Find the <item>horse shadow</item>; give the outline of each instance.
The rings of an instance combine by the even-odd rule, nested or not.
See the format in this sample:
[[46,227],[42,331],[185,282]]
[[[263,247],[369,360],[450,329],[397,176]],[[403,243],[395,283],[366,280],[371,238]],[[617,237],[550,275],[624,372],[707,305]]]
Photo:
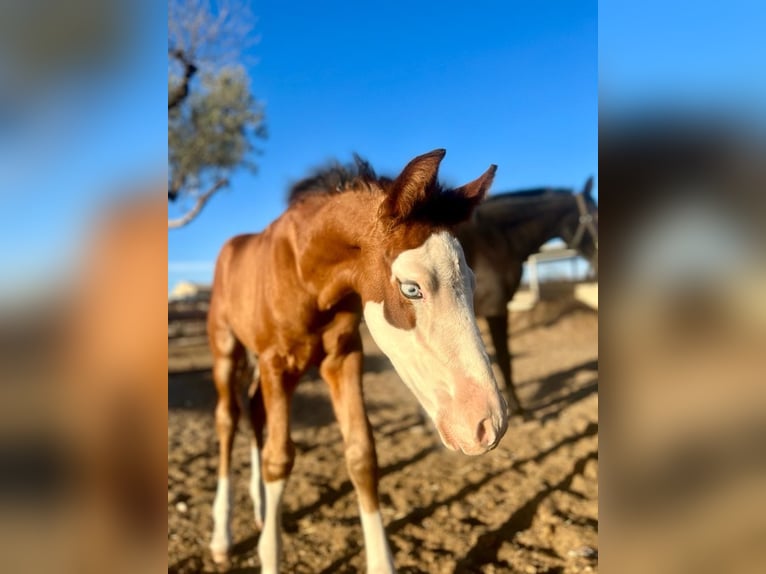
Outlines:
[[[529,381],[518,386],[522,387],[536,385],[534,392],[524,400],[529,406],[529,410],[540,413],[555,405],[559,405],[563,408],[598,390],[598,360],[594,359],[583,362],[572,367],[555,372],[535,381]],[[586,382],[577,384],[575,378],[583,372],[591,372],[596,374]]]
[[210,368],[203,368],[168,374],[168,410],[213,412],[217,400],[217,396]]
[[[193,411],[213,414],[216,406],[217,398],[211,367],[168,373],[168,410]],[[298,386],[292,402],[294,429],[323,426],[334,423],[336,419],[327,390],[319,375],[318,370],[314,368],[306,373]],[[390,372],[393,368],[388,358],[384,354],[371,353],[364,356],[364,373],[372,374]],[[369,403],[368,413],[387,406]],[[240,389],[244,405],[246,405],[245,389],[246,385],[242,384]]]
[[[507,541],[512,540],[517,533],[529,529],[543,502],[552,494],[557,491],[572,492],[572,483],[575,477],[583,473],[586,466],[591,460],[598,460],[598,451],[591,451],[575,460],[569,472],[561,480],[554,484],[547,484],[530,498],[520,507],[510,514],[506,520],[498,527],[482,534],[467,554],[458,561],[453,572],[457,574],[466,574],[481,571],[481,566],[491,564],[495,566],[508,567],[509,571],[513,571],[512,565],[505,561],[498,560],[498,554],[501,546]],[[597,426],[594,422],[586,429],[585,434],[597,432]],[[536,552],[545,549],[535,548]]]
[[[217,395],[210,368],[168,374],[168,410],[193,411],[209,414],[213,418],[217,402]],[[326,426],[335,422],[334,412],[327,393],[320,381],[309,377],[298,386],[292,402],[293,429],[314,428]],[[240,393],[243,406],[247,405],[246,389],[241,388]]]
[[[288,534],[297,532],[300,520],[317,512],[322,508],[330,507],[344,497],[354,494],[354,488],[350,480],[346,479],[336,488],[326,488],[315,502],[292,511],[283,513],[283,531]],[[415,464],[442,447],[435,442],[426,446],[411,456],[397,461],[380,468],[380,478],[399,472],[411,465]],[[417,416],[409,416],[403,418],[390,428],[386,428],[382,434],[389,437],[406,432],[422,423]],[[231,550],[231,556],[242,556],[255,552],[260,533],[255,534],[233,544]],[[355,572],[347,564],[345,569],[341,570],[347,561],[355,556],[359,552],[352,552],[321,571],[328,574],[339,572]],[[253,574],[260,572],[260,568],[252,567],[239,567],[225,570],[230,573]],[[181,563],[178,563],[173,566],[177,572]],[[194,560],[196,557],[187,557],[186,561]],[[356,522],[358,520],[355,516],[352,520]],[[196,560],[203,560],[198,556]]]
[[[211,370],[207,368],[168,374],[168,410],[173,411],[191,411],[199,413],[214,415],[217,402],[217,396]],[[291,402],[293,429],[318,428],[333,424],[336,420],[331,401],[325,383],[316,375],[308,374],[298,386]],[[382,360],[378,363],[372,361],[372,367],[367,370],[370,372],[383,371]],[[368,412],[387,407],[387,404],[369,403]],[[240,392],[243,406],[247,405],[246,389],[242,388]],[[367,368],[367,359],[364,364]]]
[[[529,528],[539,507],[548,495],[557,490],[571,490],[571,483],[575,476],[582,473],[587,463],[592,459],[598,458],[595,451],[577,460],[569,473],[558,483],[546,486],[509,517],[500,527],[481,536],[475,545],[464,558],[457,563],[454,572],[464,574],[481,571],[478,567],[485,564],[506,565],[513,572],[512,566],[497,561],[497,552],[502,544],[513,537],[519,531]],[[421,524],[439,509],[463,499],[480,490],[487,484],[508,472],[509,468],[501,468],[463,486],[458,492],[437,500],[426,506],[415,508],[408,514],[389,523],[386,528],[392,550],[395,554],[398,550],[397,537],[402,537],[401,531],[408,525]],[[582,431],[563,438],[552,446],[528,458],[515,460],[510,469],[518,469],[528,463],[539,463],[561,449],[598,434],[598,423],[590,423]],[[341,557],[320,572],[322,574],[349,571],[349,563],[361,550],[354,550]],[[399,572],[428,573],[413,566]],[[463,520],[477,520],[469,517]]]
[[[456,565],[454,573],[479,572],[485,564],[503,565],[497,562],[500,546],[520,531],[528,528],[545,499],[555,490],[569,490],[573,478],[582,472],[588,461],[597,457],[597,453],[592,452],[574,462],[570,473],[558,483],[546,486],[515,511],[497,528],[480,536],[475,545]],[[598,391],[597,376],[576,387],[572,379],[582,372],[598,371],[598,360],[590,360],[551,374],[538,381],[538,386],[529,401],[533,411],[542,414],[541,421],[557,416],[568,407]],[[213,413],[216,397],[215,389],[209,369],[169,376],[169,408],[184,409],[202,409]],[[307,416],[312,419],[307,426],[334,424],[335,419],[326,386],[313,371],[299,386],[293,401],[296,424]],[[424,507],[413,509],[408,515],[393,521],[386,528],[393,551],[397,552],[397,536],[405,536],[403,530],[407,525],[421,523],[442,507],[464,498],[479,490],[508,469],[504,468],[465,485],[457,492]],[[285,533],[296,532],[302,519],[354,493],[351,481],[347,479],[338,486],[325,489],[313,503],[284,514],[283,525]],[[566,437],[546,450],[528,458],[514,461],[512,467],[519,467],[530,461],[539,462],[560,449],[598,432],[598,423],[591,423],[582,432]],[[425,424],[421,413],[413,413],[390,421],[375,430],[376,435],[391,437]],[[381,477],[401,471],[425,458],[440,447],[436,439],[413,455],[380,468]],[[171,565],[169,572],[189,571],[220,572],[201,555],[196,554]],[[353,549],[322,570],[324,574],[353,571],[352,562],[362,549]],[[249,555],[256,551],[259,533],[255,533],[232,546],[232,557]],[[365,355],[365,372],[382,372],[391,369],[388,359],[381,355]],[[258,566],[236,565],[224,571],[232,573],[253,574],[261,572]],[[415,568],[408,568],[401,572],[426,572]],[[314,446],[295,444],[302,450]],[[367,405],[373,410],[377,405]]]

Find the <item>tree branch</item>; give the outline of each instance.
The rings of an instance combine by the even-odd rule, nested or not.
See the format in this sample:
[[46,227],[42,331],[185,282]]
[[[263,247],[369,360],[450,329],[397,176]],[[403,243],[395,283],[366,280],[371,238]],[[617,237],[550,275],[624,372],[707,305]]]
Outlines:
[[209,199],[219,190],[229,184],[228,179],[224,178],[219,180],[207,191],[198,197],[195,204],[187,213],[180,217],[175,219],[168,219],[168,229],[179,228],[187,224],[195,218],[203,208]]
[[185,184],[187,178],[182,176],[178,175],[179,171],[177,170],[172,170],[173,174],[168,186],[168,201],[174,201],[181,195],[181,190]]
[[179,106],[185,100],[189,93],[189,85],[198,68],[191,59],[190,60],[182,49],[169,50],[171,58],[172,57],[179,61],[183,65],[184,70],[181,83],[172,90],[169,94],[168,105],[168,109],[171,110]]

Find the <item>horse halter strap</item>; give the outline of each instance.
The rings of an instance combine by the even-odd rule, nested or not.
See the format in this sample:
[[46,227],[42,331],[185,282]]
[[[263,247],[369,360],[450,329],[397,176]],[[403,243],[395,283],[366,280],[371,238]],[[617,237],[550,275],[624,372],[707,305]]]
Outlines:
[[585,232],[588,231],[593,239],[596,250],[598,250],[598,233],[595,227],[593,214],[589,212],[584,198],[582,194],[574,194],[579,213],[579,223],[571,244],[571,248],[577,248],[582,240]]

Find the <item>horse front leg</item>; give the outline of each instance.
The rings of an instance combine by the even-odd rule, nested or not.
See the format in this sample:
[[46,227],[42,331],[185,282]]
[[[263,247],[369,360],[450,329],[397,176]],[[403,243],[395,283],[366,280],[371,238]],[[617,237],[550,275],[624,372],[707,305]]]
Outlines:
[[293,467],[295,451],[290,435],[290,403],[298,378],[285,372],[281,358],[262,359],[261,370],[261,389],[266,417],[267,434],[262,453],[261,472],[265,487],[265,517],[258,545],[258,550],[262,574],[275,574],[279,573],[282,551],[282,519],[282,502],[285,485]]
[[509,408],[511,413],[521,415],[527,418],[528,414],[523,408],[516,394],[512,374],[512,368],[510,346],[508,328],[508,314],[504,314],[486,317],[498,365],[502,373],[505,385],[505,393]]
[[328,352],[320,367],[320,373],[329,386],[334,410],[340,426],[345,446],[345,457],[350,478],[357,493],[364,538],[368,574],[388,574],[396,572],[379,508],[378,489],[378,465],[373,436],[364,405],[362,387],[362,365],[363,359],[361,342],[358,333],[336,336],[330,334],[330,345],[325,336],[325,347]]
[[241,353],[241,345],[233,341],[224,355],[216,348],[213,372],[218,398],[215,414],[216,428],[219,444],[219,459],[217,488],[213,506],[213,519],[214,525],[212,537],[209,546],[214,562],[221,564],[226,563],[231,545],[231,533],[230,528],[232,497],[231,473],[230,469],[233,442],[240,414],[240,406],[236,396],[236,373],[237,361]]
[[262,531],[264,518],[263,501],[264,496],[263,492],[264,487],[261,475],[261,451],[263,450],[264,438],[265,412],[262,391],[260,387],[260,374],[256,372],[253,377],[249,391],[249,414],[253,435],[251,439],[251,466],[250,493],[254,508],[254,516],[256,528]]

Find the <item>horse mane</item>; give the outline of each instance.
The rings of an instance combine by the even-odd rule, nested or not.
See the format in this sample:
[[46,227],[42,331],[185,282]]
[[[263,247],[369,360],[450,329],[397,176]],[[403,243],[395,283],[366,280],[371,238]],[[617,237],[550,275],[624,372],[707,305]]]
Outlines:
[[314,170],[311,174],[295,183],[290,188],[287,195],[288,205],[291,205],[310,195],[319,194],[334,194],[360,188],[372,191],[376,185],[383,186],[390,182],[390,178],[378,177],[369,162],[355,153],[353,163],[343,164],[334,160],[325,165]]
[[[291,186],[287,194],[288,206],[295,205],[307,197],[320,195],[329,196],[351,191],[365,190],[371,193],[386,193],[394,181],[392,177],[378,176],[368,161],[354,153],[352,163],[342,164],[335,159],[322,167],[316,169],[308,176],[298,181]],[[463,221],[475,201],[463,196],[454,189],[447,188],[437,180],[428,198],[421,204],[415,207],[408,217],[409,221],[419,221],[438,226],[452,226]]]

